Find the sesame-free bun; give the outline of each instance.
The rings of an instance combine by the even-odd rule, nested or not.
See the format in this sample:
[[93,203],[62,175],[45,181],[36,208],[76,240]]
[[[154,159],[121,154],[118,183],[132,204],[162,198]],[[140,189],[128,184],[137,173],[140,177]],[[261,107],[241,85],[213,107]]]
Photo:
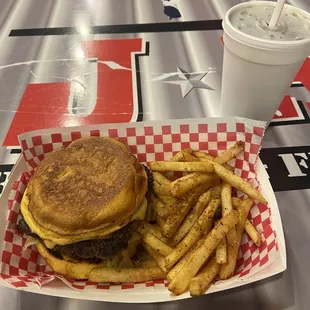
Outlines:
[[89,137],[76,140],[67,147],[48,153],[36,169],[28,185],[21,204],[21,210],[24,217],[31,230],[43,240],[55,244],[62,245],[84,240],[100,238],[113,232],[127,224],[144,199],[147,189],[147,178],[144,168],[130,152],[124,144],[114,138],[94,137]]

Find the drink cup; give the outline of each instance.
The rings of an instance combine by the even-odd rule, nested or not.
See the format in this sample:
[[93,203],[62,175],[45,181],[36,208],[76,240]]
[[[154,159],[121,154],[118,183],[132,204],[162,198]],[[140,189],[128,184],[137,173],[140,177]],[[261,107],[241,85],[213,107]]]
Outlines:
[[235,6],[227,12],[223,21],[224,37],[224,55],[221,100],[221,114],[225,116],[239,116],[266,121],[269,124],[303,63],[310,54],[310,14],[298,8],[285,4],[279,20],[276,26],[272,27],[268,25],[276,3],[266,1],[244,2]]

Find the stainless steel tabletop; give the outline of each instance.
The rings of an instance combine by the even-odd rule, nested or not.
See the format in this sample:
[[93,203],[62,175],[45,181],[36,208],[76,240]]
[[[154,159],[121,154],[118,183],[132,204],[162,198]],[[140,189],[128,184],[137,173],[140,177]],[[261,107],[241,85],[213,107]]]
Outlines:
[[[82,47],[84,41],[116,39],[142,39],[143,44],[138,61],[138,85],[137,113],[128,112],[128,121],[211,116],[217,115],[220,95],[223,49],[220,21],[231,6],[244,1],[232,0],[69,0],[1,0],[0,6],[0,139],[3,145],[0,149],[0,193],[8,175],[19,155],[16,134],[24,130],[54,126],[69,125],[74,115],[73,124],[90,123],[97,121],[89,117],[101,103],[98,89],[103,86],[98,79],[100,61],[111,61],[102,56],[87,54]],[[186,309],[202,307],[206,309],[310,309],[310,277],[309,258],[310,223],[310,75],[304,72],[291,88],[276,117],[266,132],[261,156],[275,191],[283,223],[287,249],[288,269],[283,273],[251,285],[197,298],[174,302],[153,304],[122,304],[85,301],[46,296],[0,287],[0,309],[13,310],[24,310],[37,309],[52,310],[138,309]],[[178,67],[188,72],[207,73],[202,80],[206,88],[194,88],[184,98],[180,86],[166,83],[167,73],[176,72]],[[66,83],[76,97],[67,95],[65,113],[60,103],[64,93],[59,90],[59,97],[51,98],[45,91],[52,87],[61,87]],[[310,12],[310,0],[286,1]],[[54,105],[60,109],[53,114],[48,114],[48,105]],[[82,89],[87,89],[80,98],[78,90],[82,81]],[[304,68],[310,72],[309,60]],[[113,65],[122,65],[123,58],[118,64],[115,59]],[[214,20],[205,23],[200,20]]]

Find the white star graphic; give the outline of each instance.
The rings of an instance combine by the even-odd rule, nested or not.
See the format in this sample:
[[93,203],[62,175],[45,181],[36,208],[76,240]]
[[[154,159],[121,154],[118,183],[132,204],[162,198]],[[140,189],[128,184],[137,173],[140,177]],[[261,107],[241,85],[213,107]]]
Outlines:
[[181,92],[184,99],[192,89],[197,88],[213,90],[215,90],[200,80],[204,79],[202,78],[209,72],[199,73],[190,73],[178,67],[177,67],[179,80],[168,80],[164,79],[164,83],[179,85],[181,88]]

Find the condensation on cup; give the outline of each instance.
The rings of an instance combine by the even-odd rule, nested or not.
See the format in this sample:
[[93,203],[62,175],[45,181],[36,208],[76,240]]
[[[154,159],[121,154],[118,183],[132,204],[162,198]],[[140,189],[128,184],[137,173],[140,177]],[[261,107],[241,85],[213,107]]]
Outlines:
[[275,3],[264,1],[242,3],[233,7],[227,12],[223,21],[224,37],[224,55],[221,100],[221,114],[225,116],[239,116],[266,121],[268,125],[277,110],[304,61],[310,54],[310,14],[293,6],[285,5],[277,25],[269,28],[269,23],[274,9]]

